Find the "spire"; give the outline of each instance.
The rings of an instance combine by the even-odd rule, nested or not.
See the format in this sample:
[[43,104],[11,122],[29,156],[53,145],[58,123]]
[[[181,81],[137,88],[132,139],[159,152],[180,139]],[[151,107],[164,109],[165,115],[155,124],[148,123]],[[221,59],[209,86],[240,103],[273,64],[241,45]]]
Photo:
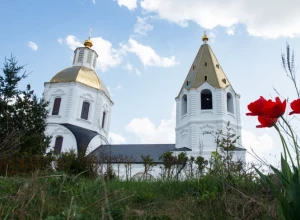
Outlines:
[[208,43],[206,42],[210,39],[209,38],[206,34],[206,31],[204,31],[204,35],[203,35],[202,40],[204,43]]
[[216,88],[220,88],[224,89],[230,85],[230,83],[223,70],[211,48],[207,42],[208,38],[205,33],[203,37],[204,44],[200,48],[193,62],[185,80],[180,91],[179,96],[181,92],[184,88],[187,90],[199,88],[202,84],[207,83]]

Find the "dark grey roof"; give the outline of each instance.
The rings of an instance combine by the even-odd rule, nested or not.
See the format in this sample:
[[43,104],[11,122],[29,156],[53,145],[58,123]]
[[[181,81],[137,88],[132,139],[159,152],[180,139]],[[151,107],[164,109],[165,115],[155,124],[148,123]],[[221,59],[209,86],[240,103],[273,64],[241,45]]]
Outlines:
[[102,145],[89,154],[92,156],[94,156],[98,159],[103,162],[110,162],[119,163],[130,162],[138,163],[142,163],[141,156],[145,156],[150,155],[154,163],[159,163],[163,162],[158,158],[164,153],[170,151],[192,151],[188,148],[175,148],[175,144],[124,144],[122,145]]
[[94,131],[77,126],[69,124],[63,124],[59,124],[65,127],[71,131],[75,137],[77,144],[77,150],[80,151],[83,147],[86,148],[91,140],[97,135],[98,135],[98,133]]
[[246,149],[244,148],[239,147],[235,147],[235,150],[233,151],[246,151]]

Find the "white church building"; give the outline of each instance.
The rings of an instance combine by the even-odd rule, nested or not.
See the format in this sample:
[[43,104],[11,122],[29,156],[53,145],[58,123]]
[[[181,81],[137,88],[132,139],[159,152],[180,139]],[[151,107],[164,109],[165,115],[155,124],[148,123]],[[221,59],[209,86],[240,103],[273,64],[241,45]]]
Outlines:
[[[130,176],[144,172],[141,156],[150,156],[156,165],[149,173],[157,177],[162,162],[159,158],[163,153],[171,151],[175,154],[186,152],[188,156],[202,156],[208,160],[212,152],[216,150],[215,137],[206,133],[215,133],[226,128],[229,121],[232,130],[237,136],[241,136],[240,95],[236,93],[208,43],[208,38],[205,33],[202,38],[203,42],[191,66],[176,99],[176,143],[164,144],[134,144],[112,145],[108,142],[109,127],[113,103],[106,87],[95,71],[96,62],[98,55],[92,48],[93,42],[89,39],[84,42],[84,47],[78,47],[74,52],[73,66],[56,73],[50,81],[45,83],[44,90],[44,100],[49,101],[46,134],[52,137],[49,148],[58,154],[73,149],[77,151],[86,149],[86,153],[98,157],[114,158],[112,162],[113,168],[118,170],[120,176],[128,175],[128,163],[119,159],[129,159],[131,165]],[[242,147],[240,138],[233,153],[235,159],[245,160],[246,150]]]

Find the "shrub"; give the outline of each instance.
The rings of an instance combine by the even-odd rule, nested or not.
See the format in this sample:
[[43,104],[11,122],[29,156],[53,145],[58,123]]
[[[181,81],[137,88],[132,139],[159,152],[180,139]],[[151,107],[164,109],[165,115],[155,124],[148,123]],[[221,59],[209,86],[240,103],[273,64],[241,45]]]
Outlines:
[[48,170],[52,169],[51,164],[55,157],[51,156],[31,155],[26,154],[20,155],[22,154],[17,154],[15,155],[4,155],[1,157],[0,164],[0,175],[5,176],[11,176],[23,174],[29,174],[34,172],[38,170],[42,171],[44,170]]
[[57,156],[55,167],[57,171],[63,172],[72,175],[77,175],[79,174],[84,176],[93,178],[97,176],[97,170],[94,161],[95,160],[91,157],[84,156],[83,152],[78,154],[73,150],[68,151],[70,152],[64,152]]

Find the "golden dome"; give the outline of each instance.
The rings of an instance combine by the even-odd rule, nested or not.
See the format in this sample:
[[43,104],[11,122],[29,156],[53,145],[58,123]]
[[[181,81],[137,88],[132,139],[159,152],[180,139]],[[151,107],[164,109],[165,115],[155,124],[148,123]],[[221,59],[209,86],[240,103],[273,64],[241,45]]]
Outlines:
[[90,36],[88,40],[85,40],[84,45],[86,47],[91,48],[93,45],[91,39],[90,41]]
[[104,92],[110,98],[108,90],[104,84],[99,78],[96,73],[96,72],[89,68],[82,66],[72,66],[74,67],[67,68],[57,73],[50,81],[50,83],[78,82]]
[[205,42],[209,40],[209,37],[206,35],[206,31],[204,31],[204,36],[202,37],[202,41]]

